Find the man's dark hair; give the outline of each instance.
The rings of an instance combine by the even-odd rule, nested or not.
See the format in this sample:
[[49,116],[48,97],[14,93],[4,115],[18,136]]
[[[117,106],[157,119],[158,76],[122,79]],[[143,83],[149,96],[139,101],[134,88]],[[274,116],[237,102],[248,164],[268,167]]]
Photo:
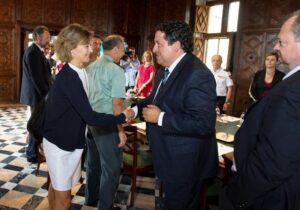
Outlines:
[[37,37],[43,34],[45,32],[43,31],[48,31],[49,33],[49,29],[45,26],[41,25],[37,26],[36,26],[33,31],[32,36],[33,36],[33,40],[37,40]]
[[124,44],[124,38],[122,36],[118,35],[111,35],[107,37],[103,40],[102,45],[104,50],[111,50],[115,47],[121,45],[119,44]]
[[173,44],[174,42],[179,41],[181,44],[183,50],[188,53],[193,51],[193,35],[191,30],[188,24],[184,22],[180,21],[167,21],[157,25],[155,31],[160,31],[164,33],[165,33],[165,38],[168,42],[169,45]]

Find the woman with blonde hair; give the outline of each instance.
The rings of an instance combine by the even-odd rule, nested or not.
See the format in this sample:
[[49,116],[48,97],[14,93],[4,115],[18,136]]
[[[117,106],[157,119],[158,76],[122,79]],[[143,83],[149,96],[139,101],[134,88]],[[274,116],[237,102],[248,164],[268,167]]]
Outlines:
[[126,117],[123,113],[117,116],[98,113],[93,111],[89,103],[87,95],[88,87],[87,76],[83,65],[89,61],[89,56],[92,51],[90,44],[92,34],[82,26],[78,24],[70,24],[61,30],[55,43],[55,47],[58,58],[65,63],[62,69],[58,74],[46,101],[46,112],[44,128],[43,143],[44,151],[51,181],[48,193],[49,206],[50,210],[64,210],[69,209],[71,202],[71,188],[78,182],[81,175],[81,158],[85,142],[86,124],[97,126],[103,126],[124,123]]
[[151,51],[150,50],[146,50],[148,51],[145,51],[142,57],[142,63],[139,67],[134,89],[138,96],[142,96],[144,97],[148,96],[151,91],[152,91],[153,85],[153,79],[155,71],[155,68],[153,62],[153,55]]

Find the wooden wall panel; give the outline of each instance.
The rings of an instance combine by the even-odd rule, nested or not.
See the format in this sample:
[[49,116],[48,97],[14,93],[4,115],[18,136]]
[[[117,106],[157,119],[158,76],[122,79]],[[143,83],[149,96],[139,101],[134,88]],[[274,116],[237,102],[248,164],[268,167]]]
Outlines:
[[128,21],[129,7],[129,1],[126,1],[114,0],[112,4],[112,15],[113,19],[112,30],[113,33],[122,34],[124,34],[123,35],[128,33],[128,27],[127,27],[129,23]]
[[0,18],[1,22],[14,22],[15,20],[15,1],[13,0],[0,0]]
[[185,0],[165,0],[167,1],[163,1],[165,5],[164,8],[171,8],[169,9],[165,9],[164,13],[164,20],[185,20],[186,10],[186,5],[187,1]]
[[43,11],[44,13],[43,6],[44,4],[42,0],[39,1],[35,0],[23,0],[22,3],[22,13],[21,18],[22,22],[28,23],[32,23],[34,24],[43,22]]
[[14,29],[1,27],[0,30],[0,75],[8,75],[12,74],[16,72],[14,58],[15,57],[14,50]]
[[[153,45],[153,41],[155,30],[156,25],[164,21],[169,20],[180,20],[185,21],[186,19],[186,14],[190,12],[191,11],[195,11],[191,8],[187,8],[191,5],[191,7],[195,7],[195,1],[183,0],[167,0],[163,1],[157,0],[150,0],[152,1],[147,1],[147,9],[148,19],[146,31],[147,32],[146,49],[152,49]],[[194,21],[190,20],[189,19],[189,23],[194,23]],[[193,25],[191,25],[191,28],[193,28]]]
[[101,2],[99,1],[97,1],[98,11],[96,21],[97,26],[96,31],[102,35],[106,35],[111,32],[109,27],[110,23],[109,11],[110,9],[109,4],[109,0],[101,0]]
[[238,59],[239,63],[238,71],[234,73],[233,77],[235,81],[235,103],[238,104],[235,108],[235,113],[241,113],[246,107],[250,99],[248,93],[249,86],[252,80],[254,73],[259,70],[263,68],[263,61],[262,57],[264,57],[264,45],[263,45],[265,38],[265,33],[258,33],[254,34],[250,33],[248,34],[243,34],[241,41],[241,45],[240,54]]
[[[156,25],[164,20],[165,5],[162,1],[158,0],[151,0],[153,1],[149,1],[148,8],[149,20],[147,28],[147,33],[148,37],[146,37],[152,41],[153,39]],[[161,6],[156,6],[159,5]]]
[[242,38],[242,45],[241,52],[239,60],[240,60],[238,76],[240,80],[239,80],[237,84],[242,85],[249,84],[249,79],[257,70],[262,68],[263,62],[261,58],[264,56],[264,34],[244,34]]
[[94,0],[83,0],[85,1],[79,0],[74,0],[71,9],[71,23],[79,23],[91,29],[92,30],[96,30],[97,28],[97,14],[99,10],[98,9],[98,2]]
[[252,26],[263,25],[265,22],[267,8],[268,4],[267,1],[255,0],[246,0],[240,3],[245,3],[245,10],[239,11],[246,16],[242,17],[244,18],[243,27],[248,28],[246,27]]
[[105,36],[111,33],[110,22],[111,24],[110,15],[110,9],[111,11],[109,0],[84,0],[86,1],[78,0],[73,0],[71,5],[70,14],[70,22],[73,23],[79,23],[89,28],[95,32],[95,33],[99,34],[104,37]]
[[43,11],[44,17],[44,22],[50,24],[57,24],[64,25],[68,24],[67,21],[68,3],[68,1],[56,0],[46,0],[48,1],[44,1],[44,13]]
[[127,30],[127,34],[134,35],[140,35],[141,38],[141,32],[145,31],[143,30],[145,26],[145,19],[147,14],[145,8],[145,2],[138,0],[132,0],[128,6],[128,19]]
[[270,6],[270,13],[269,24],[272,25],[278,25],[280,26],[282,19],[285,16],[289,13],[291,7],[290,6],[290,1],[274,0],[273,0]]
[[0,102],[5,103],[12,103],[17,101],[15,101],[16,91],[16,78],[14,77],[5,76],[1,76],[0,79]]
[[0,27],[0,102],[15,102],[17,93],[16,91],[17,85],[17,73],[15,58],[16,58],[14,50],[15,31],[14,28],[8,27]]

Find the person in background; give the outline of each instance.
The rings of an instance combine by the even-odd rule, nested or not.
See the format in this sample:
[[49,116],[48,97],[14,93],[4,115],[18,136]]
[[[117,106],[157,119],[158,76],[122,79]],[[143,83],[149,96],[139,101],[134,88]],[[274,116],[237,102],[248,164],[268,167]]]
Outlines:
[[[31,112],[32,112],[38,104],[47,94],[50,88],[52,83],[51,70],[48,62],[43,52],[43,48],[49,45],[50,40],[50,36],[49,29],[46,27],[41,25],[36,27],[33,31],[33,44],[25,50],[23,58],[23,69],[21,86],[20,101],[22,103],[30,106]],[[37,163],[37,147],[36,142],[33,137],[29,133],[29,143],[26,149],[26,153],[27,161],[33,163]]]
[[158,178],[163,183],[165,209],[175,210],[200,209],[200,195],[203,190],[203,185],[207,179],[215,176],[218,162],[217,149],[217,144],[215,136],[215,130],[216,114],[215,110],[216,102],[216,85],[214,77],[210,71],[197,57],[192,54],[193,42],[192,33],[188,24],[180,21],[169,21],[159,24],[156,28],[153,51],[159,64],[163,66],[157,73],[154,84],[154,88],[150,95],[146,98],[137,102],[131,109],[134,116],[143,116],[147,124],[147,134],[152,154],[155,173]]
[[134,91],[135,91],[137,96],[141,96],[146,97],[152,91],[153,85],[153,80],[155,72],[155,68],[153,62],[153,56],[152,52],[148,50],[144,52],[142,59],[143,64],[140,65],[139,68],[135,84]]
[[125,90],[133,89],[133,88],[135,84],[136,77],[138,70],[139,65],[139,61],[135,59],[134,61],[133,57],[133,53],[130,51],[128,51],[123,57],[120,61],[120,66],[124,69],[125,75]]
[[140,62],[136,53],[136,52],[135,48],[131,47],[129,48],[129,52],[131,52],[132,56],[132,61],[135,65],[136,68],[138,68],[140,64]]
[[51,182],[49,186],[48,194],[49,206],[50,210],[65,210],[69,209],[71,202],[71,189],[78,181],[81,176],[81,159],[83,148],[85,142],[86,124],[97,126],[107,126],[120,124],[125,122],[126,115],[122,114],[116,116],[94,112],[91,107],[88,100],[87,93],[89,88],[88,85],[86,72],[84,68],[85,63],[89,61],[89,57],[92,50],[90,44],[92,34],[85,28],[78,24],[70,24],[61,30],[55,42],[55,47],[58,58],[65,64],[60,72],[59,72],[49,93],[46,101],[43,146]]
[[50,66],[52,77],[54,80],[56,73],[56,61],[57,60],[53,59],[54,51],[54,45],[51,43],[45,47],[44,50],[44,54]]
[[277,53],[278,52],[271,52],[266,55],[265,60],[265,67],[264,69],[257,72],[255,74],[249,89],[249,94],[254,103],[256,101],[268,94],[271,89],[272,88],[279,82],[280,82],[285,75],[284,73],[276,69],[276,65],[278,61],[279,57]]
[[237,172],[229,183],[227,187],[221,191],[219,199],[219,210],[235,210],[239,209],[252,210],[300,210],[300,146],[299,142],[300,130],[300,26],[300,10],[298,10],[288,16],[282,26],[278,35],[278,40],[273,50],[278,51],[282,61],[287,64],[290,69],[281,82],[271,89],[269,93],[252,106],[249,109],[245,116],[243,124],[235,136],[234,154]]
[[[121,147],[126,143],[126,135],[122,125],[114,125],[103,127],[89,126],[93,138],[87,138],[87,160],[86,173],[85,204],[91,206],[97,206],[98,209],[105,210],[109,210],[113,208],[114,195],[115,195],[119,181],[121,167],[122,151]],[[88,66],[87,70],[89,85],[89,101],[94,111],[116,115],[122,112],[124,108],[125,88],[124,89],[125,77],[123,69],[118,65],[117,65],[124,54],[124,48],[123,37],[118,35],[110,35],[103,40],[104,55],[98,60]]]
[[211,71],[213,74],[215,78],[217,86],[216,88],[217,96],[217,106],[220,111],[220,114],[224,114],[228,109],[230,105],[232,95],[233,83],[230,72],[228,72],[221,68],[222,60],[222,59],[221,55],[214,55],[211,60],[213,69]]
[[90,55],[90,59],[89,63],[91,63],[95,61],[100,58],[100,50],[101,44],[102,40],[101,42],[101,37],[98,35],[94,34],[91,42],[92,49],[92,53]]

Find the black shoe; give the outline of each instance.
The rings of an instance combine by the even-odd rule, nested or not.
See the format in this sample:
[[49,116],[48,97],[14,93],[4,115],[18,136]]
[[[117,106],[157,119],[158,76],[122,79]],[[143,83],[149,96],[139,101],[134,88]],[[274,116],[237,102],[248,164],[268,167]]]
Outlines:
[[121,210],[122,208],[117,206],[112,208],[115,210]]
[[27,158],[27,161],[31,163],[37,163],[37,161],[38,163],[37,158]]
[[97,207],[98,201],[99,200],[92,202],[85,202],[85,204],[86,206]]

